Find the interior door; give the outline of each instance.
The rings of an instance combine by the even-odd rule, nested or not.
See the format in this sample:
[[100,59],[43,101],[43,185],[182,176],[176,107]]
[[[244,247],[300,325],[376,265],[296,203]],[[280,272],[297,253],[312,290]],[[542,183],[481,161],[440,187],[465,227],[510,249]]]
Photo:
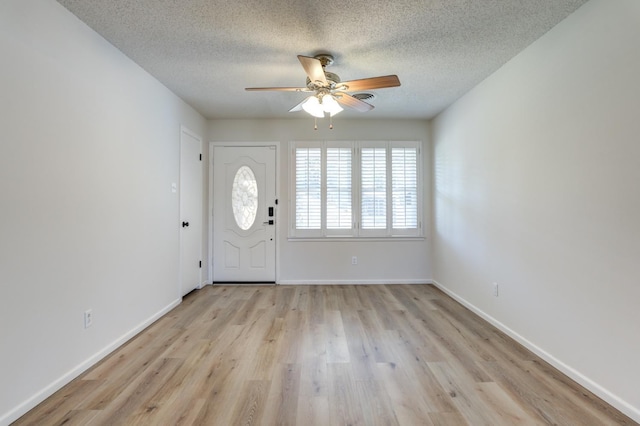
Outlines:
[[214,148],[213,171],[213,282],[275,282],[276,190],[276,146],[243,147],[218,146]]
[[201,286],[202,220],[202,182],[201,139],[183,127],[181,131],[180,148],[180,182],[179,186],[180,210],[180,284],[182,296]]

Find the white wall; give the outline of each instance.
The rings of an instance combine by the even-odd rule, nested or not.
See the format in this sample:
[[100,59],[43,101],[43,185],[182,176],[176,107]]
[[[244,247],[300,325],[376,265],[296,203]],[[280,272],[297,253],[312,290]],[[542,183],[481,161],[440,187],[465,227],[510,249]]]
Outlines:
[[[636,0],[592,0],[449,108],[434,121],[434,277],[439,284],[497,322],[562,369],[640,422],[640,363],[639,303],[640,215],[640,3]],[[499,298],[492,297],[491,282],[499,283]]]
[[[409,241],[348,242],[312,242],[288,241],[289,213],[288,205],[289,195],[289,166],[288,141],[303,140],[417,140],[423,142],[423,156],[425,167],[425,219],[429,222],[430,202],[430,166],[429,124],[423,120],[378,120],[344,119],[339,116],[334,119],[334,130],[328,130],[326,120],[319,120],[317,132],[313,128],[313,118],[274,120],[210,120],[209,125],[208,140],[230,142],[267,141],[280,143],[279,159],[280,167],[278,226],[277,235],[279,273],[277,279],[279,283],[287,284],[306,283],[351,283],[428,282],[432,278],[430,261],[428,229],[425,233],[426,239]],[[352,256],[358,256],[358,265],[351,265]]]
[[[180,124],[204,136],[205,120],[153,78],[53,0],[5,0],[0,3],[0,286],[0,425],[13,420],[180,300],[178,284],[178,194],[171,192],[171,182],[178,182]],[[90,329],[83,329],[83,311],[93,308],[94,324]]]

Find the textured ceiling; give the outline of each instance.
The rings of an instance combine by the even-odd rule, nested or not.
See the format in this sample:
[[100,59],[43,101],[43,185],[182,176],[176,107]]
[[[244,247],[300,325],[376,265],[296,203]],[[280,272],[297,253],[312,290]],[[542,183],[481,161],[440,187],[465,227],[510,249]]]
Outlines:
[[588,0],[326,0],[322,2],[303,0],[57,0],[65,7],[145,69],[207,118],[263,118],[294,117],[305,112],[287,113],[307,95],[294,92],[245,92],[244,87],[267,86],[304,86],[306,76],[296,56],[328,52],[334,55],[336,63],[328,69],[346,80],[393,74],[399,75],[402,86],[372,91],[377,97],[370,102],[377,108],[367,113],[345,111],[341,116],[369,118],[432,118]]

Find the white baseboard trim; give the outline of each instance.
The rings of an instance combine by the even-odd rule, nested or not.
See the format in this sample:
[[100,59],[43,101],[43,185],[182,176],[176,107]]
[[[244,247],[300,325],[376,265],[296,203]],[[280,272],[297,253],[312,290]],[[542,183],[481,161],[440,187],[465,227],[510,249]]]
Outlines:
[[4,414],[0,418],[0,425],[4,426],[8,425],[16,420],[84,372],[135,336],[154,322],[181,303],[181,298],[174,301],[165,307],[137,325],[129,331],[81,363],[44,388],[22,403],[10,411]]
[[210,285],[213,283],[210,281],[206,280],[204,281],[203,281],[195,288],[200,289],[201,289],[208,285]]
[[466,300],[440,283],[433,279],[431,283],[461,304],[503,332],[547,362],[555,368],[605,401],[635,421],[640,423],[640,408],[635,407],[576,370],[534,344],[519,334]]
[[339,279],[335,280],[281,280],[276,283],[280,285],[373,285],[396,284],[431,284],[434,282],[429,279],[384,279],[370,279],[342,280]]

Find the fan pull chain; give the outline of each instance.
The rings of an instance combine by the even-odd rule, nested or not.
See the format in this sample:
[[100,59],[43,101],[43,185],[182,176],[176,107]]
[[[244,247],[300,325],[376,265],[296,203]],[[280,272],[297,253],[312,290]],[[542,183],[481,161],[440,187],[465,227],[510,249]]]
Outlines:
[[314,130],[318,130],[317,123],[317,118],[314,118]]
[[329,129],[332,130],[333,128],[332,120],[332,116],[330,116],[330,122]]

